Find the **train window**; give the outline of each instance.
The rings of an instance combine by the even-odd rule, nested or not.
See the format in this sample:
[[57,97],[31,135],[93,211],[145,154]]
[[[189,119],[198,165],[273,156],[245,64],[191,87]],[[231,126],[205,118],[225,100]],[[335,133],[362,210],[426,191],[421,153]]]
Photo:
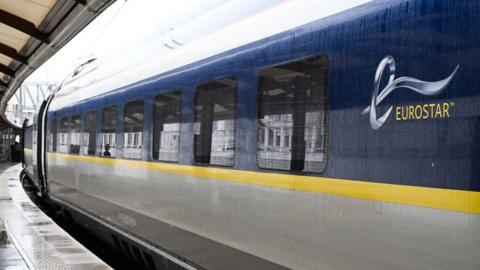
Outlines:
[[155,97],[154,101],[153,116],[153,141],[152,156],[154,160],[178,162],[179,154],[180,120],[181,96],[180,91],[175,91],[164,94]]
[[237,84],[235,78],[230,77],[217,80],[201,85],[196,89],[195,96],[195,112],[194,135],[194,154],[195,162],[199,163],[226,166],[233,166],[235,155],[235,126],[236,104],[236,90]]
[[49,151],[54,152],[58,151],[57,150],[57,121],[56,119],[52,121],[51,122],[49,136]]
[[258,117],[257,126],[257,161],[260,168],[307,172],[322,172],[325,166],[326,160],[325,141],[327,125],[326,118],[326,109],[327,77],[328,65],[326,56],[316,56],[263,69],[259,74],[257,108]]
[[108,157],[116,157],[116,122],[117,106],[112,106],[103,109],[102,114],[101,140],[101,156]]
[[133,101],[129,102],[125,105],[124,114],[124,157],[127,158],[138,159],[142,159],[143,151],[143,137],[144,115],[144,101]]
[[86,113],[85,120],[84,130],[83,137],[83,153],[87,155],[95,155],[96,145],[96,111],[91,111]]
[[75,154],[79,154],[80,152],[80,115],[75,115],[71,117],[70,132],[70,143],[69,152]]
[[58,152],[63,153],[68,153],[68,137],[69,133],[68,128],[68,118],[66,117],[60,120],[59,132],[58,137]]

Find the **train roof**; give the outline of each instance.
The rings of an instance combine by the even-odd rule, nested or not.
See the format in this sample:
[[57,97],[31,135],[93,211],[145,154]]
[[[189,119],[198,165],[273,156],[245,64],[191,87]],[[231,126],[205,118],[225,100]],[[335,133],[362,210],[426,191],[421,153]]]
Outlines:
[[[54,110],[69,106],[87,99],[113,91],[140,81],[157,80],[157,75],[172,76],[179,72],[184,72],[183,67],[208,59],[214,56],[277,34],[306,25],[317,20],[324,19],[370,2],[372,0],[340,0],[334,5],[324,1],[299,0],[301,1],[286,1],[262,12],[253,15],[231,25],[192,41],[185,45],[170,49],[165,49],[164,40],[160,37],[152,36],[146,41],[141,48],[135,48],[105,60],[100,59],[91,63],[85,73],[69,78],[53,100],[50,108]],[[365,7],[363,13],[356,10],[355,15],[361,15],[373,7]]]

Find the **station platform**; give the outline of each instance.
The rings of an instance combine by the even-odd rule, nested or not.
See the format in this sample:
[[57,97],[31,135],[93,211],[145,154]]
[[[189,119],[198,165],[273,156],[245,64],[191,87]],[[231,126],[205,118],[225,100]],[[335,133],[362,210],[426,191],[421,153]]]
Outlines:
[[20,182],[19,177],[22,168],[20,164],[0,163],[0,270],[5,269],[75,269],[98,270],[111,268],[64,231],[35,205],[26,194]]

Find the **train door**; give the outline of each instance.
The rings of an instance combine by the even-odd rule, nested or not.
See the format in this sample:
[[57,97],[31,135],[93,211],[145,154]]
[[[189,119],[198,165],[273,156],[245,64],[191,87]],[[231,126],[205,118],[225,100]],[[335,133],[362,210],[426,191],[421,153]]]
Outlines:
[[50,96],[48,99],[43,101],[40,107],[37,115],[34,119],[33,144],[32,148],[34,149],[33,154],[34,162],[33,160],[34,173],[38,182],[38,186],[42,195],[45,194],[48,188],[46,178],[45,162],[46,156],[45,148],[46,136],[46,114],[48,106],[54,96]]
[[38,165],[37,167],[38,161],[37,137],[38,127],[37,125],[38,121],[38,113],[37,111],[34,115],[33,119],[32,132],[31,136],[32,144],[31,164],[32,166],[33,177],[32,181],[36,182],[35,184],[39,189],[41,188],[41,184],[39,179],[38,170]]
[[20,144],[22,151],[21,160],[23,168],[24,167],[26,166],[25,159],[25,153],[24,155],[25,147],[25,142],[26,130],[28,122],[28,121],[29,120],[25,119],[22,125],[21,135],[20,140]]

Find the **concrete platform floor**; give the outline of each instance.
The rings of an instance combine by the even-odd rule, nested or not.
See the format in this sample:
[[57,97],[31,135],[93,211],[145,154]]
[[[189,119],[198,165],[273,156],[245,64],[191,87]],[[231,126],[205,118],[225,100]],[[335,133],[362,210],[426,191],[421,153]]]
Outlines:
[[112,269],[69,235],[38,208],[29,198],[24,191],[20,182],[19,177],[22,168],[20,164],[0,163],[0,270],[5,269],[11,270],[15,269],[82,269],[91,270]]

